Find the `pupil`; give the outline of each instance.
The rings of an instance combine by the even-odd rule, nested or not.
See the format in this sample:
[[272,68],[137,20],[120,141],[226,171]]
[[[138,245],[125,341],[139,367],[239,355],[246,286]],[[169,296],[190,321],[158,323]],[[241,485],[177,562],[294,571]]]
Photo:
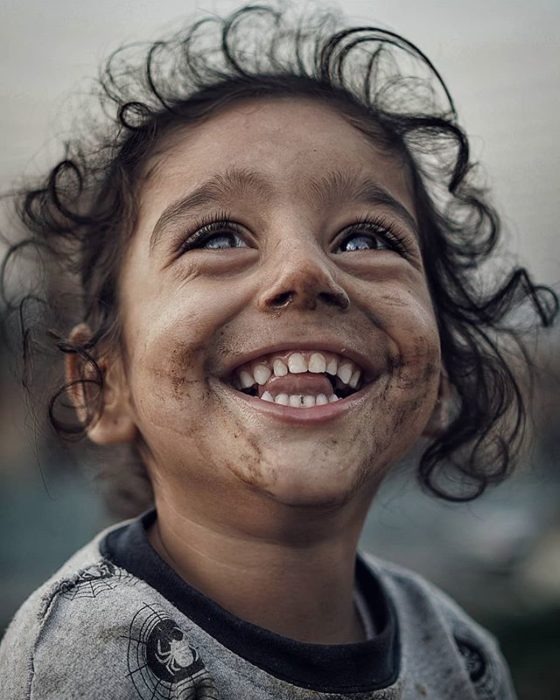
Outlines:
[[356,236],[348,240],[346,246],[346,250],[351,251],[359,250],[370,249],[374,247],[374,243],[371,238],[361,235],[363,236]]
[[212,249],[221,249],[235,246],[235,241],[233,240],[233,236],[226,234],[219,234],[208,240],[205,247]]

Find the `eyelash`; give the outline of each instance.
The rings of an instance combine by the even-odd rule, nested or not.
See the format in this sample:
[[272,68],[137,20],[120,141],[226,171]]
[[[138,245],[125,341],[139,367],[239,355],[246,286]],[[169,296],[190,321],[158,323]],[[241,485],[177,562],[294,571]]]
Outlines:
[[241,236],[242,230],[240,226],[231,220],[231,214],[225,211],[221,211],[200,219],[193,225],[194,233],[181,241],[177,252],[181,254],[198,247],[209,239],[211,235],[218,233],[223,233],[227,227],[228,232],[234,232]]
[[[355,236],[358,232],[375,234],[377,238],[381,238],[390,248],[404,257],[408,257],[408,247],[405,237],[399,233],[393,223],[381,216],[374,217],[367,215],[344,229],[345,234],[339,241],[338,246],[349,238],[352,232]],[[177,253],[181,254],[201,246],[213,235],[217,233],[233,232],[241,236],[243,232],[241,227],[231,220],[232,216],[229,212],[220,211],[199,220],[193,225],[194,233],[180,243]]]

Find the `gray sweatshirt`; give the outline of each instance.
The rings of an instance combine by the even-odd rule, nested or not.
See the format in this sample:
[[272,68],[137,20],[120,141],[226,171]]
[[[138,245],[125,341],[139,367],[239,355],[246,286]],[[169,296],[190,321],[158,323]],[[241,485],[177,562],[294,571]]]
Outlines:
[[106,529],[75,554],[18,609],[0,645],[0,697],[4,700],[172,700],[423,700],[509,700],[515,698],[508,671],[493,637],[469,618],[448,597],[418,575],[360,552],[356,562],[356,585],[376,631],[366,642],[338,645],[307,644],[291,640],[237,618],[182,580],[159,556],[147,539],[146,530],[157,514],[152,510]]

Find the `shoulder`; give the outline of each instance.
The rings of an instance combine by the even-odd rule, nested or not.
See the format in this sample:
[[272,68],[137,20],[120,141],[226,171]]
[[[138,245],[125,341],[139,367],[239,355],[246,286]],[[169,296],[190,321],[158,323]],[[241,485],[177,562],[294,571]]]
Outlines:
[[46,589],[40,589],[28,599],[17,614],[0,647],[0,677],[10,700],[88,700],[112,698],[148,700],[157,697],[198,697],[214,698],[214,684],[192,640],[192,623],[146,582],[102,557],[95,562],[58,580]]
[[410,647],[422,648],[428,654],[429,645],[428,640],[438,640],[434,643],[439,645],[437,652],[432,651],[436,664],[439,652],[442,658],[455,656],[466,674],[475,692],[475,697],[485,700],[513,700],[515,696],[509,670],[494,636],[474,620],[447,594],[420,575],[404,567],[385,561],[366,553],[362,553],[363,559],[377,576],[394,607],[402,635],[407,637]]
[[102,557],[99,550],[99,543],[106,533],[123,524],[119,523],[101,532],[89,543],[77,552],[21,605],[8,627],[0,645],[0,675],[5,692],[15,700],[26,698],[89,697],[67,689],[60,684],[67,683],[68,674],[60,670],[72,668],[76,676],[84,671],[83,665],[107,664],[106,649],[110,649],[119,634],[124,634],[123,614],[142,596],[137,586],[146,584]]

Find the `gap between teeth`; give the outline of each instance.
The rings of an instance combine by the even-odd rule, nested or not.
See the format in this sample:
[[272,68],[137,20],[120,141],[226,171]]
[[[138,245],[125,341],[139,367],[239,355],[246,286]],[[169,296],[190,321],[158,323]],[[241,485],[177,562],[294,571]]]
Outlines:
[[313,407],[317,405],[324,405],[338,401],[339,397],[333,394],[328,397],[324,394],[312,395],[297,395],[279,394],[274,398],[270,392],[265,391],[260,398],[262,400],[275,403],[281,405],[297,408],[306,408]]

